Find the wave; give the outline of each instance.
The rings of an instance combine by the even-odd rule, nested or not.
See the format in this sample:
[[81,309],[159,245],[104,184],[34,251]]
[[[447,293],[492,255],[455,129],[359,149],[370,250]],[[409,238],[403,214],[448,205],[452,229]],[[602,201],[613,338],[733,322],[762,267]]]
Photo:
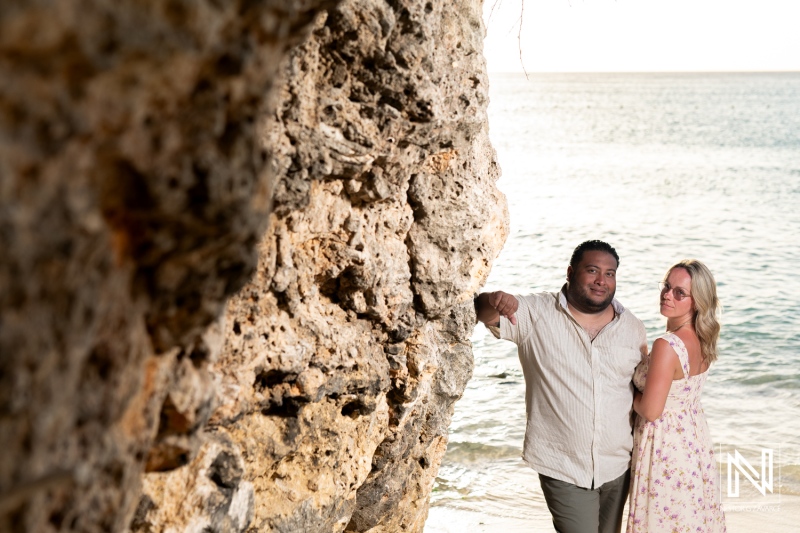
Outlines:
[[519,446],[514,446],[498,444],[494,445],[474,442],[449,442],[445,457],[446,462],[461,463],[475,463],[500,459],[520,458],[521,450]]

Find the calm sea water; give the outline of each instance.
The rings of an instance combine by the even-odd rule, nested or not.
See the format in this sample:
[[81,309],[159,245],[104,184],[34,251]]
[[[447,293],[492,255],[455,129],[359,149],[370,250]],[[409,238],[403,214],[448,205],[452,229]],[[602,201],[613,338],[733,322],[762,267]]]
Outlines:
[[[724,310],[720,361],[712,367],[702,400],[715,443],[750,452],[769,445],[776,448],[775,492],[800,495],[800,129],[800,73],[779,74],[567,74],[499,75],[491,77],[490,132],[503,173],[498,185],[508,198],[511,221],[511,235],[495,264],[485,289],[522,293],[557,290],[563,284],[571,250],[584,239],[599,238],[612,243],[621,255],[616,297],[646,323],[650,344],[665,328],[658,311],[658,284],[669,265],[687,256],[703,260],[715,274]],[[456,408],[450,431],[450,441],[432,497],[432,506],[525,519],[534,531],[552,529],[536,474],[519,459],[525,426],[523,378],[514,344],[496,340],[480,325],[473,335],[475,374]]]

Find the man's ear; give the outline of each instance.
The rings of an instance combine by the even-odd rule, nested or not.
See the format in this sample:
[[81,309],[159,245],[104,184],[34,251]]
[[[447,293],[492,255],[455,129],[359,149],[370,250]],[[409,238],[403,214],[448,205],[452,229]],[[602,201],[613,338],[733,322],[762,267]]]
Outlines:
[[573,272],[572,266],[570,265],[567,270],[567,276],[566,278],[568,282],[572,280],[571,279]]

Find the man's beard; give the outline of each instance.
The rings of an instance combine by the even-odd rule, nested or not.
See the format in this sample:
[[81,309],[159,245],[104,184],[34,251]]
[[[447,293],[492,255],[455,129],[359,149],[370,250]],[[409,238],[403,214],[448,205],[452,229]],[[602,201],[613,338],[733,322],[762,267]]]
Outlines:
[[569,298],[569,302],[581,312],[590,313],[599,313],[606,309],[611,303],[615,295],[615,291],[610,291],[606,298],[599,303],[591,299],[582,288],[575,288],[573,282],[569,283],[567,291]]

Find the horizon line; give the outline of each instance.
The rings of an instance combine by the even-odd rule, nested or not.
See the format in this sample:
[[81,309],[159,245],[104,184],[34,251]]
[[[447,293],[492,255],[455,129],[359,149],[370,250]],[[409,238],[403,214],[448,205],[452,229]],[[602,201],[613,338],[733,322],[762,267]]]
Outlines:
[[584,70],[568,71],[554,70],[550,71],[538,70],[525,71],[521,70],[487,70],[487,74],[550,74],[771,74],[796,74],[800,73],[800,69],[790,70],[648,70]]

